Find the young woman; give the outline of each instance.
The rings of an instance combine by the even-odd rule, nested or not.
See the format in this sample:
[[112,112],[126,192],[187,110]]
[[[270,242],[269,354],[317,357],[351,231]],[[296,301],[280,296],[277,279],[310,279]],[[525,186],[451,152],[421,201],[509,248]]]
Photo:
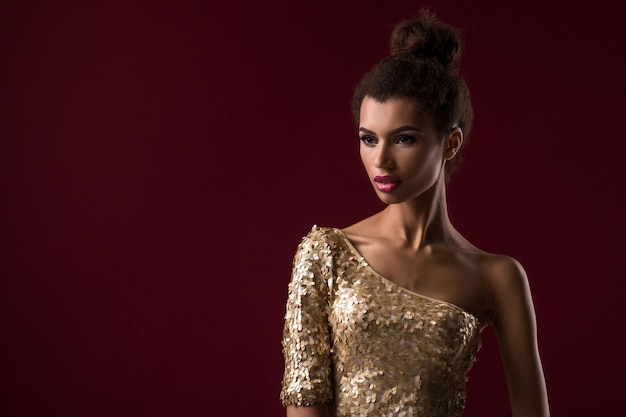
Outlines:
[[446,203],[446,183],[470,130],[473,115],[468,90],[455,65],[461,50],[456,31],[425,12],[418,19],[398,24],[392,35],[392,53],[367,74],[356,89],[352,108],[359,128],[361,159],[375,192],[387,206],[384,210],[345,229],[314,227],[302,241],[295,256],[287,306],[283,343],[285,369],[281,398],[289,416],[391,416],[454,417],[462,415],[466,396],[466,378],[480,344],[480,331],[489,324],[495,328],[506,373],[513,416],[549,416],[546,391],[537,345],[534,310],[526,276],[522,267],[511,257],[487,253],[473,246],[450,223]]

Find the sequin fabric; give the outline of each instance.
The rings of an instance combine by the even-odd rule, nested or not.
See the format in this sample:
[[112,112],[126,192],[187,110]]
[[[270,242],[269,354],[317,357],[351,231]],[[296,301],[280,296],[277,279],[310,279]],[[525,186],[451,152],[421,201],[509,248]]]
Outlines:
[[481,344],[478,319],[459,307],[416,294],[397,285],[381,276],[373,270],[339,229],[314,227],[300,244],[294,259],[292,278],[289,288],[282,345],[285,359],[285,368],[280,397],[284,405],[311,405],[326,402],[329,417],[367,416],[457,417],[462,414],[465,402],[467,373]]

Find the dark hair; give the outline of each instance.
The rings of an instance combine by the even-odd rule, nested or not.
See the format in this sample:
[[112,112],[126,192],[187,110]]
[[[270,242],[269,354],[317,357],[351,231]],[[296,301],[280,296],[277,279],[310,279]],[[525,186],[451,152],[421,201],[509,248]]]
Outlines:
[[[464,81],[459,74],[457,63],[461,53],[461,47],[458,31],[450,26],[440,21],[428,10],[423,10],[418,18],[401,22],[394,29],[391,38],[391,54],[385,58],[364,76],[356,88],[352,102],[352,110],[355,121],[359,122],[360,107],[364,98],[368,96],[380,102],[393,98],[404,98],[415,99],[423,111],[433,117],[439,133],[443,135],[456,126],[462,130],[466,142],[470,133],[473,115],[469,91]],[[445,166],[449,175],[459,161],[458,156]]]

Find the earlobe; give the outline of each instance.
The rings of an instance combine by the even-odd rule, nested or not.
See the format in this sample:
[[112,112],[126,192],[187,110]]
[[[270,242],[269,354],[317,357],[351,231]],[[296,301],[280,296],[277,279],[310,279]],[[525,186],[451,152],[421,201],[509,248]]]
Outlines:
[[463,134],[462,130],[458,127],[454,127],[447,137],[445,141],[444,155],[444,159],[449,160],[453,159],[461,148],[463,141]]

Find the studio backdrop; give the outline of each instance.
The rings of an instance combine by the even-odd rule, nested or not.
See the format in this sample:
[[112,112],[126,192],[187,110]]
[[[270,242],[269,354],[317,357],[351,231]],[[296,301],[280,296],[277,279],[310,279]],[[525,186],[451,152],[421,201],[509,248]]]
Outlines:
[[[283,416],[278,396],[283,367],[280,343],[291,263],[297,245],[312,225],[345,227],[381,209],[358,159],[358,135],[350,113],[351,94],[360,77],[387,53],[389,32],[400,19],[413,17],[425,3],[417,1],[111,1],[107,2],[5,1],[0,7],[0,236],[1,416]],[[439,18],[463,30],[464,47],[460,70],[470,86],[476,115],[463,166],[448,187],[451,216],[457,228],[481,249],[517,257],[528,272],[538,318],[539,340],[553,416],[619,415],[623,410],[625,363],[620,342],[624,302],[624,148],[622,120],[625,109],[623,14],[610,1],[600,0],[581,8],[568,1],[431,1]],[[466,416],[509,415],[507,390],[493,329],[486,329],[477,362],[470,374]]]

